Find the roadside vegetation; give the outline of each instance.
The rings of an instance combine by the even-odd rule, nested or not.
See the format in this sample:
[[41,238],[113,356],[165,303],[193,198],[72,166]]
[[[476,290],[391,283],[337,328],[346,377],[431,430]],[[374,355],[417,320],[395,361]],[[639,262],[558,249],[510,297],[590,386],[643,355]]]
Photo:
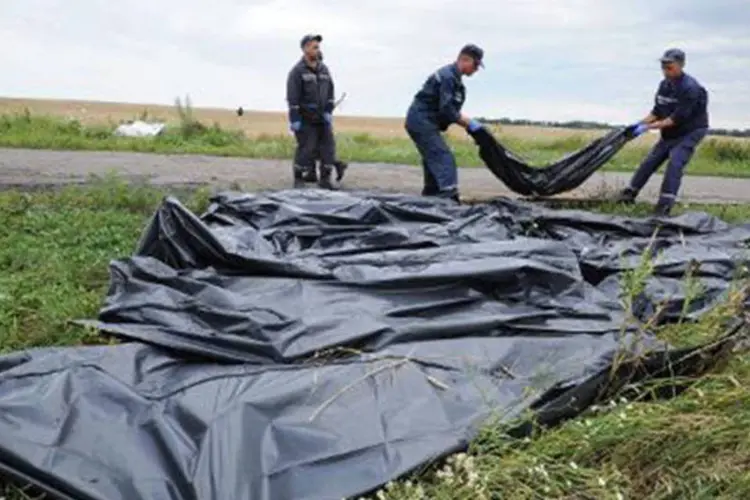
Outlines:
[[[145,152],[165,154],[199,154],[256,158],[289,158],[293,156],[294,141],[291,136],[278,133],[247,137],[239,130],[225,128],[217,124],[207,125],[195,119],[190,103],[176,103],[178,122],[170,123],[162,134],[153,138],[136,138],[114,137],[113,132],[117,124],[109,123],[84,125],[79,121],[44,115],[33,115],[29,112],[0,115],[0,147],[70,150],[96,150]],[[406,137],[384,138],[364,132],[358,133],[337,134],[338,154],[343,160],[357,162],[395,163],[418,165],[420,160],[415,147]],[[701,147],[689,168],[689,174],[719,176],[750,177],[750,139],[731,139],[710,137]],[[491,129],[500,140],[513,151],[534,164],[542,165],[555,160],[587,144],[590,140],[591,131],[565,137],[545,136],[543,132],[534,138],[525,138],[503,133],[503,125],[491,125]],[[626,146],[603,170],[630,171],[636,167],[648,151],[649,141],[640,139]],[[450,137],[459,165],[470,167],[482,166],[474,144],[470,139]],[[144,111],[140,119],[148,119],[148,112]]]
[[[531,439],[510,439],[499,426],[488,427],[467,451],[374,493],[373,498],[394,500],[535,499],[679,499],[750,498],[750,356],[739,352],[722,368],[699,381],[678,398],[649,402],[619,398],[555,429],[535,432]],[[134,187],[110,178],[93,186],[34,192],[0,191],[0,353],[33,347],[103,343],[104,339],[93,332],[71,325],[70,320],[95,317],[107,289],[109,260],[130,255],[144,226],[166,192],[154,188]],[[155,141],[118,142],[103,130],[87,129],[45,118],[18,117],[11,119],[11,137],[21,138],[18,128],[24,123],[40,142],[48,138],[77,138],[71,143],[85,145],[116,141],[119,146],[145,144],[210,144],[214,137],[234,137],[226,131],[207,129],[195,139],[186,139],[178,129]],[[679,346],[712,341],[722,334],[724,320],[738,313],[737,297],[730,297],[726,305],[695,324],[687,323],[660,329],[657,334]],[[738,206],[692,206],[692,210],[704,210],[734,222],[750,220],[750,205]],[[200,212],[206,207],[208,191],[175,193],[191,208]],[[0,496],[10,500],[37,498],[29,489],[0,484]],[[651,207],[638,205],[623,210],[630,215],[646,214]],[[602,205],[593,208],[610,212],[624,212],[620,206]],[[237,144],[254,144],[237,138]],[[634,274],[633,287],[641,280]]]

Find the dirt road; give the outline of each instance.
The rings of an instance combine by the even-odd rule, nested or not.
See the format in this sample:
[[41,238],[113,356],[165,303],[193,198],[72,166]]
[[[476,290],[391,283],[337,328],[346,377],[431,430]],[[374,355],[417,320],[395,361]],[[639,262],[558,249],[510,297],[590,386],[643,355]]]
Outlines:
[[[133,182],[144,182],[162,186],[213,185],[218,188],[238,185],[247,190],[282,189],[290,186],[290,164],[288,160],[260,160],[190,155],[160,155],[129,153],[0,149],[0,189],[83,184],[95,177],[115,175]],[[349,169],[344,184],[345,188],[410,192],[420,192],[422,179],[421,169],[409,166],[378,164],[352,164]],[[700,177],[687,177],[683,184],[683,199],[691,202],[750,203],[750,179],[739,179]],[[480,168],[464,168],[459,173],[463,197],[484,198],[512,194],[488,170]],[[599,173],[577,190],[566,195],[576,197],[596,197],[624,186],[630,177],[626,173]],[[655,199],[661,180],[659,176],[653,179],[644,192],[645,199]]]

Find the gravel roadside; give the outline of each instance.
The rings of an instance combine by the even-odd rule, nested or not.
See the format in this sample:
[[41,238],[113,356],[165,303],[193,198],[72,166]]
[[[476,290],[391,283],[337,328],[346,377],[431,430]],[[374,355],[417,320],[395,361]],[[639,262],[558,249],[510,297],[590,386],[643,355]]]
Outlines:
[[[16,188],[25,189],[88,183],[93,178],[114,175],[132,182],[140,182],[163,186],[209,185],[220,188],[238,185],[247,190],[268,190],[288,188],[291,183],[291,168],[288,160],[263,160],[192,155],[164,155],[133,153],[0,149],[0,189]],[[410,166],[384,164],[351,164],[344,182],[344,188],[407,192],[420,192],[422,183],[421,169]],[[693,202],[718,203],[750,203],[750,179],[736,179],[717,177],[686,177],[683,183],[683,200]],[[513,194],[487,170],[480,168],[464,168],[459,171],[462,197],[471,198],[486,198]],[[629,179],[630,174],[604,172],[596,174],[577,190],[567,193],[565,197],[600,197],[624,186]],[[655,176],[644,191],[643,198],[652,200],[657,198],[661,177]]]

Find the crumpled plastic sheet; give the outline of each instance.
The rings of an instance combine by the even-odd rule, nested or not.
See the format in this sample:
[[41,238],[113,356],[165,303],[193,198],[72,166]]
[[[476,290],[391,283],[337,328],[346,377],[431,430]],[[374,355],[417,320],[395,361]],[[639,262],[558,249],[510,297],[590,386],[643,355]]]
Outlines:
[[154,137],[162,134],[166,127],[166,123],[151,123],[138,120],[129,123],[124,123],[120,125],[115,129],[114,134],[116,136],[129,137]]
[[[0,357],[0,470],[64,499],[335,499],[360,495],[451,452],[464,448],[484,423],[514,423],[531,409],[541,423],[549,426],[576,415],[619,387],[647,377],[699,374],[726,343],[675,350],[627,320],[621,297],[623,275],[639,266],[644,249],[654,248],[653,273],[633,312],[644,315],[666,297],[671,313],[659,316],[663,322],[676,320],[676,310],[698,317],[725,296],[745,261],[750,225],[729,225],[706,214],[694,213],[666,220],[624,218],[578,211],[552,210],[506,199],[472,207],[418,197],[299,190],[263,195],[228,193],[219,195],[201,218],[173,199],[166,199],[145,230],[134,256],[112,262],[110,288],[98,319],[89,323],[132,343],[111,346],[38,349]],[[687,271],[708,291],[693,302],[677,283]]]
[[512,191],[523,196],[551,196],[575,189],[582,184],[621,150],[634,137],[632,126],[612,130],[583,148],[566,156],[551,164],[544,166],[531,166],[497,141],[487,129],[482,128],[470,134],[479,148],[479,154],[490,171]]

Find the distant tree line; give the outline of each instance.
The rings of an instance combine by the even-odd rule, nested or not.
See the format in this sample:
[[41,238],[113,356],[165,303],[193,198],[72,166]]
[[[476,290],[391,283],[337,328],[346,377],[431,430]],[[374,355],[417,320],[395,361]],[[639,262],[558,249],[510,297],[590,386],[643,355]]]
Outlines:
[[723,136],[736,137],[742,137],[746,138],[750,137],[750,129],[742,129],[744,130],[736,129],[711,129],[709,133],[711,135]]
[[[558,122],[556,121],[540,121],[524,119],[498,118],[500,119],[479,117],[479,120],[488,124],[518,126],[527,126],[574,129],[603,130],[608,130],[622,126],[605,123],[579,120]],[[709,135],[736,137],[750,137],[750,129],[729,129],[715,128],[710,130]]]

